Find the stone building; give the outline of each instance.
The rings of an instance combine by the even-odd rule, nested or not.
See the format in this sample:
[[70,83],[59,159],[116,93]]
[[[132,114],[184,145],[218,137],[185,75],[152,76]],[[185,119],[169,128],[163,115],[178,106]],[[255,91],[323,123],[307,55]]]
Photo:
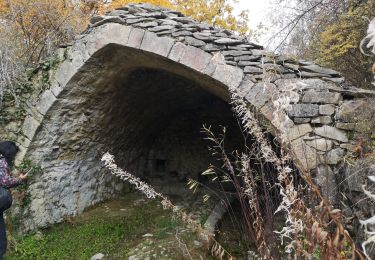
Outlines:
[[[106,174],[100,162],[101,155],[108,150],[114,154],[122,167],[141,176],[157,180],[170,179],[162,185],[171,187],[188,176],[196,176],[208,166],[210,158],[200,131],[202,124],[217,126],[224,125],[228,127],[228,142],[234,146],[243,140],[230,106],[232,92],[236,93],[246,101],[250,109],[255,110],[264,127],[270,128],[273,133],[283,132],[294,155],[293,161],[301,169],[312,171],[323,191],[334,200],[335,195],[332,186],[337,185],[337,176],[340,163],[344,157],[350,154],[357,137],[369,131],[367,126],[373,117],[363,119],[363,110],[368,109],[375,92],[356,88],[347,82],[337,71],[321,67],[308,61],[296,60],[268,52],[261,47],[232,32],[194,21],[178,12],[144,4],[137,4],[118,9],[104,15],[92,17],[89,27],[71,45],[61,48],[60,55],[62,60],[53,77],[51,86],[38,97],[30,101],[30,108],[22,126],[22,135],[18,140],[22,149],[18,161],[28,158],[42,167],[43,174],[32,178],[28,191],[31,199],[23,214],[25,229],[31,229],[61,221],[65,215],[77,215],[87,207],[105,199],[112,197],[125,188],[123,184]],[[288,111],[282,111],[281,120],[275,120],[275,113],[280,113],[274,103],[282,97],[289,97]]]

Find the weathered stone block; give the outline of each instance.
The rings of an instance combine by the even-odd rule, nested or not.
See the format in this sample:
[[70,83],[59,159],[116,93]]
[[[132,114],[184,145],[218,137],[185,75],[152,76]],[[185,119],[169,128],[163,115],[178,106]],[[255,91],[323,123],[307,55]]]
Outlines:
[[246,55],[242,55],[244,56],[240,56],[234,57],[235,62],[236,61],[256,61],[260,59],[260,57],[258,56]]
[[306,141],[306,144],[309,145],[309,146],[321,151],[327,151],[331,150],[333,146],[333,142],[330,140],[322,138],[320,138],[310,141]]
[[334,70],[321,67],[320,66],[315,64],[313,64],[309,65],[300,67],[302,68],[300,69],[305,70],[321,74],[335,75],[339,75],[339,73],[338,72]]
[[333,165],[337,164],[341,161],[345,154],[345,150],[341,148],[336,148],[336,149],[329,151],[326,156],[326,163],[329,164]]
[[275,94],[277,90],[275,85],[271,83],[257,83],[245,97],[247,101],[248,101],[254,106],[258,108],[262,107],[266,102],[271,100],[273,95]]
[[63,89],[68,82],[74,75],[78,71],[79,67],[77,67],[73,66],[73,64],[67,60],[66,60],[59,66],[55,74],[55,79]]
[[312,132],[313,130],[309,124],[300,124],[302,125],[297,125],[289,129],[287,129],[287,134],[289,142],[290,141],[292,141],[300,137]]
[[348,142],[348,138],[345,132],[334,127],[325,125],[324,126],[315,128],[314,131],[317,135],[324,137],[342,142]]
[[330,166],[326,165],[322,164],[324,165],[319,165],[317,169],[312,172],[312,174],[316,183],[320,188],[322,192],[323,196],[327,197],[331,203],[335,203],[337,199],[337,189],[332,188],[337,186],[336,179],[332,170]]
[[145,35],[145,30],[144,30],[137,28],[132,28],[129,35],[128,41],[126,45],[130,47],[137,48],[139,48],[141,45],[143,39],[144,33]]
[[178,42],[176,42],[172,48],[170,54],[169,53],[168,58],[174,61],[176,61],[178,62],[183,54],[184,54],[186,47],[186,45],[182,43]]
[[308,123],[311,121],[311,118],[304,118],[300,117],[296,117],[292,120],[297,124],[301,124]]
[[240,40],[229,38],[219,38],[221,39],[214,40],[214,43],[221,45],[234,45],[239,44],[243,42],[244,41]]
[[312,118],[311,123],[316,124],[328,124],[332,123],[332,118],[329,116],[318,116],[320,117]]
[[300,165],[304,170],[308,170],[315,169],[319,163],[319,159],[318,156],[317,151],[312,148],[305,143],[302,137],[298,139],[294,140],[291,144],[292,153],[295,155],[296,159],[297,165]]
[[239,61],[238,64],[240,66],[261,66],[261,63],[256,61]]
[[117,17],[111,17],[105,16],[107,17],[103,17],[105,18],[101,20],[96,22],[96,23],[91,25],[92,27],[96,27],[106,24],[112,23],[125,24],[125,20],[121,19],[123,18]]
[[174,40],[170,38],[164,37],[159,37],[154,33],[146,31],[141,44],[140,49],[158,54],[162,56],[167,56],[169,53],[174,43]]
[[36,104],[36,108],[40,114],[45,115],[50,107],[55,102],[56,98],[50,89],[43,92],[43,93],[40,97],[40,99],[37,105]]
[[181,31],[174,31],[172,34],[173,37],[179,37],[192,36],[193,34],[192,32],[185,30]]
[[325,105],[320,105],[319,108],[319,114],[324,115],[331,115],[335,113],[335,106],[331,104],[323,104]]
[[136,26],[142,28],[152,28],[157,26],[159,24],[155,22],[150,21],[152,22],[144,22],[135,24],[132,26]]
[[252,88],[255,84],[251,79],[249,76],[245,76],[243,80],[237,90],[237,92],[241,97],[245,97],[251,90]]
[[289,116],[294,117],[313,117],[318,116],[319,112],[319,106],[315,104],[294,104],[293,106],[292,104],[292,109],[289,111],[288,112]]
[[23,125],[22,126],[22,133],[30,140],[32,140],[40,124],[39,122],[32,117],[31,116],[27,116],[24,121]]
[[253,74],[262,74],[263,72],[263,70],[261,68],[252,66],[246,66],[244,69],[244,73]]
[[198,71],[201,71],[206,68],[212,57],[211,55],[198,48],[191,46],[187,46],[180,59],[180,63],[181,63],[189,67]]
[[354,130],[356,126],[355,123],[347,123],[337,122],[336,125],[337,128],[345,130]]
[[342,96],[340,93],[324,92],[318,92],[316,91],[310,90],[306,92],[303,97],[302,100],[303,103],[316,103],[333,104],[337,104],[342,100]]
[[150,28],[149,31],[152,32],[156,32],[154,33],[168,30],[171,30],[175,28],[174,26],[170,25],[162,24],[164,25],[153,27],[155,28]]
[[242,51],[234,50],[230,50],[228,51],[224,51],[221,53],[225,56],[239,56],[248,55],[252,55],[252,52],[250,51]]
[[368,104],[367,100],[363,99],[356,99],[354,100],[344,101],[342,105],[339,107],[338,112],[336,116],[337,119],[345,122],[355,122],[357,118],[354,118],[358,115],[358,111],[359,113],[363,113],[368,105]]
[[222,64],[224,65],[217,65],[212,77],[217,80],[229,87],[229,89],[235,90],[240,84],[242,82],[243,76],[243,71],[239,68],[232,66]]
[[61,92],[63,89],[55,79],[51,84],[51,87],[50,88],[52,92],[55,97],[58,97]]
[[205,45],[206,43],[203,41],[196,39],[192,37],[186,36],[185,39],[185,43],[192,46],[197,47],[201,47]]
[[[115,23],[110,23],[102,26],[96,29],[95,33],[92,33],[84,37],[82,40],[86,41],[87,51],[90,55],[94,54],[98,50],[111,43],[122,45],[126,45],[128,43],[129,35],[133,29],[130,27]],[[76,45],[72,47],[77,48]],[[84,58],[83,60],[85,60],[85,56]]]

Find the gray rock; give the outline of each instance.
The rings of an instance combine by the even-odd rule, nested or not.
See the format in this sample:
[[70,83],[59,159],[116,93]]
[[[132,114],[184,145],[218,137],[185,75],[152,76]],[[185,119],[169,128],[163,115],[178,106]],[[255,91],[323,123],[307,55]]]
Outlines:
[[204,50],[208,52],[214,52],[219,51],[225,48],[222,48],[224,47],[218,45],[209,43],[210,44],[205,45]]
[[22,127],[22,132],[29,140],[33,140],[32,139],[40,124],[39,122],[32,117],[31,116],[27,116],[24,121]]
[[299,71],[299,73],[298,73],[300,77],[305,78],[318,78],[325,77],[328,75],[326,74],[322,74],[309,72],[303,71]]
[[312,90],[310,90],[306,92],[303,97],[302,100],[303,103],[314,103],[333,104],[337,104],[342,100],[342,96],[340,93],[324,92],[319,92]]
[[304,70],[305,70],[321,74],[335,75],[339,75],[340,74],[336,71],[331,69],[323,68],[318,65],[314,64],[310,64],[312,65],[302,66],[301,69]]
[[354,123],[346,123],[338,122],[337,121],[336,126],[338,129],[349,130],[354,130],[356,126],[356,124]]
[[104,259],[105,255],[101,253],[98,253],[96,254],[89,259],[93,260],[100,260]]
[[228,38],[222,38],[214,40],[214,44],[215,43],[219,45],[234,45],[244,42],[241,40],[234,39]]
[[162,25],[160,26],[155,26],[154,28],[150,28],[149,31],[152,32],[159,32],[169,30],[171,30],[175,27],[171,25]]
[[339,84],[341,84],[345,82],[345,78],[341,77],[337,78],[333,78],[323,77],[322,79],[333,82]]
[[196,39],[201,40],[207,42],[211,42],[216,38],[212,37],[211,33],[195,32],[194,31],[193,35]]
[[328,140],[323,138],[319,138],[311,141],[307,141],[306,144],[320,151],[327,151],[331,150],[333,146],[333,142],[330,140]]
[[90,18],[90,23],[93,24],[94,24],[105,19],[105,17],[99,15],[95,15]]
[[189,36],[186,36],[185,39],[185,43],[189,45],[191,45],[197,47],[201,47],[205,45],[206,44],[205,42],[194,38]]
[[155,22],[144,22],[140,23],[137,23],[133,25],[141,28],[147,28],[156,27],[158,24]]
[[137,28],[132,28],[132,31],[131,29],[127,45],[130,47],[137,48],[139,48],[142,42],[142,41],[145,31],[141,29]]
[[228,86],[231,89],[235,90],[241,84],[243,76],[243,71],[239,68],[233,66],[227,65],[220,65],[218,66],[217,66],[212,76],[214,78]]
[[159,12],[152,12],[150,13],[137,13],[138,16],[145,17],[149,17],[159,19],[167,18],[167,15],[163,14],[165,13]]
[[146,31],[141,44],[140,49],[147,51],[149,51],[163,56],[167,56],[169,53],[171,49],[174,44],[174,40],[166,37],[159,37],[155,34],[151,32],[147,31]]
[[298,164],[306,170],[310,170],[316,168],[319,162],[317,151],[306,144],[302,137],[291,142],[291,149],[293,154],[298,155],[296,159],[295,159]]
[[110,17],[106,16],[105,18],[99,21],[94,24],[91,25],[91,27],[97,27],[107,23],[114,23],[125,24],[125,21],[121,18],[116,16],[112,17]]
[[316,183],[320,188],[322,192],[323,196],[324,196],[329,199],[332,203],[335,203],[337,198],[337,189],[334,189],[337,185],[335,176],[330,166],[326,165],[319,165],[317,169],[311,173],[314,177]]
[[43,115],[47,113],[48,110],[54,102],[55,102],[56,98],[52,92],[51,90],[46,90],[45,92],[41,94],[40,99],[37,105],[36,106],[37,111]]
[[246,66],[244,69],[244,73],[253,74],[262,74],[263,72],[263,70],[261,68],[252,66]]
[[182,55],[180,59],[180,63],[198,71],[203,71],[206,67],[210,61],[212,57],[211,55],[207,53],[202,50],[192,46],[186,46],[185,51]]
[[294,104],[293,106],[292,104],[292,109],[289,111],[288,112],[289,116],[294,117],[314,117],[318,116],[319,112],[319,106],[315,104]]
[[182,31],[176,31],[172,33],[173,38],[174,37],[185,36],[192,36],[193,34],[193,33],[189,31],[184,30]]
[[323,104],[325,105],[320,105],[319,108],[319,114],[322,115],[329,115],[329,116],[334,114],[335,112],[335,106],[331,104]]
[[224,51],[221,53],[225,56],[237,56],[252,55],[252,52],[250,51],[242,51],[234,50],[230,50],[228,51]]
[[172,20],[166,19],[160,20],[161,22],[161,26],[172,26],[174,28],[179,28],[181,24],[179,22]]
[[161,36],[159,37],[166,36],[170,36],[173,32],[173,30],[168,30],[164,31],[156,32],[156,35]]
[[260,57],[259,56],[243,55],[244,56],[240,56],[234,57],[235,62],[236,61],[254,61],[259,60]]
[[233,61],[226,61],[226,64],[234,66],[237,66],[237,62]]
[[309,124],[300,124],[302,125],[297,125],[289,129],[287,129],[287,134],[289,142],[290,141],[292,141],[307,134],[312,132],[313,130]]
[[325,125],[324,126],[315,128],[314,131],[317,135],[331,139],[346,143],[347,141],[348,143],[348,138],[345,132],[334,127]]
[[297,124],[301,124],[308,123],[311,121],[311,118],[304,118],[300,117],[296,117],[292,120]]
[[238,64],[240,66],[260,66],[261,64],[260,62],[248,61],[239,61]]
[[126,23],[130,25],[138,23],[142,23],[142,22],[146,23],[147,22],[151,22],[155,20],[156,19],[150,18],[132,18],[130,19],[126,19]]
[[267,101],[271,100],[271,98],[276,91],[276,87],[274,84],[270,83],[258,83],[253,87],[252,87],[251,91],[247,93],[246,97],[245,95],[246,100],[250,102],[251,104],[257,108],[259,108],[263,106]]
[[255,84],[251,79],[249,75],[246,75],[242,81],[240,85],[237,90],[237,92],[241,97],[245,97],[251,90],[252,88]]
[[341,148],[337,148],[328,152],[326,156],[326,163],[329,164],[333,165],[337,164],[341,161],[345,154],[345,150],[344,150]]
[[297,71],[299,70],[299,65],[298,64],[284,63],[283,66],[285,66],[287,68]]
[[313,118],[311,121],[312,124],[328,124],[332,123],[332,118],[329,116],[318,116],[320,117]]
[[174,61],[179,61],[183,54],[184,54],[186,47],[183,43],[177,42],[172,48],[169,54],[168,58]]

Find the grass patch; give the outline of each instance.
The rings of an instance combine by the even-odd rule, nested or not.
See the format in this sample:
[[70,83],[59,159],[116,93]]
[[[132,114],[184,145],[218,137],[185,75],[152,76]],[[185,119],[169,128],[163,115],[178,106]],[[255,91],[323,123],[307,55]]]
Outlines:
[[150,202],[148,203],[134,207],[128,215],[120,216],[94,216],[87,220],[80,222],[64,223],[55,225],[47,229],[41,230],[39,232],[21,237],[14,238],[7,255],[7,259],[88,259],[99,251],[109,257],[126,257],[129,249],[140,241],[143,234],[150,232],[154,233],[157,237],[162,239],[168,237],[173,230],[178,224],[167,212],[156,206],[156,202]]

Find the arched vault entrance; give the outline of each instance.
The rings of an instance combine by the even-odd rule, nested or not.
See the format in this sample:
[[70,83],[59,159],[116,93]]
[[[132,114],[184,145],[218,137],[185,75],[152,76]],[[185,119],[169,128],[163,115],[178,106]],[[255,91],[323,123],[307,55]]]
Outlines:
[[[34,179],[28,189],[31,199],[26,215],[25,226],[32,228],[60,221],[64,215],[78,214],[88,206],[110,197],[123,188],[123,184],[103,173],[99,158],[103,152],[110,151],[115,155],[121,166],[146,178],[156,178],[168,174],[177,180],[196,175],[207,167],[210,161],[200,130],[202,124],[227,126],[230,143],[235,147],[242,139],[229,105],[231,92],[236,92],[256,111],[266,125],[276,127],[274,119],[274,100],[288,92],[294,96],[290,109],[285,116],[287,127],[287,137],[292,148],[298,156],[294,160],[308,170],[317,169],[322,163],[333,165],[338,164],[348,147],[348,136],[344,129],[350,127],[350,122],[341,111],[358,96],[372,93],[350,87],[341,88],[343,80],[337,72],[303,61],[297,61],[271,54],[233,33],[196,22],[175,12],[146,5],[131,5],[101,17],[94,17],[88,30],[71,45],[63,49],[64,57],[55,74],[50,88],[43,93],[34,109],[30,110],[22,126],[23,136],[18,139],[22,149],[18,160],[28,157],[43,168],[43,175]],[[332,171],[330,167],[325,171],[328,179],[332,179]]]

